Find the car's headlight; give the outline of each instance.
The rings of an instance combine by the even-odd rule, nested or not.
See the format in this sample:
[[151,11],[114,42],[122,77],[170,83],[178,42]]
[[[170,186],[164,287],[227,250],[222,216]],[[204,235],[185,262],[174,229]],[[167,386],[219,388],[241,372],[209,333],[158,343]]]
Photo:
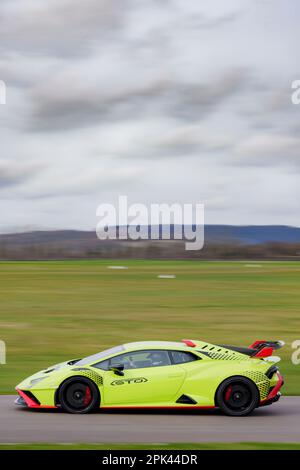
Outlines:
[[47,377],[41,377],[39,378],[38,378],[31,380],[30,385],[32,385],[30,386],[35,385],[46,378]]

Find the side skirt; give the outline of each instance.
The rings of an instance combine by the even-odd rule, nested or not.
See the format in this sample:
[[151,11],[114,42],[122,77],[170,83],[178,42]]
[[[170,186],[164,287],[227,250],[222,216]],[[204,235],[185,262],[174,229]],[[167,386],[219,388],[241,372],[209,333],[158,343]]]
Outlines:
[[218,407],[214,406],[210,406],[188,405],[180,405],[182,406],[176,405],[156,405],[158,406],[152,405],[146,406],[134,405],[104,405],[99,407],[102,409],[120,409],[124,410],[125,409],[131,410],[146,409],[144,410],[150,409],[154,409],[152,410],[159,409],[178,409],[176,410],[183,409],[190,409],[188,410],[195,409],[215,409]]

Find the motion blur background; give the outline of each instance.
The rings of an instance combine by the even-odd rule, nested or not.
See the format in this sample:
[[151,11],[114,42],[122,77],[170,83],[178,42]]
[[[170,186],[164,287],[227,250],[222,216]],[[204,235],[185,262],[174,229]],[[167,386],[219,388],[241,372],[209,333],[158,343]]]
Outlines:
[[[249,344],[256,339],[283,339],[288,343],[283,353],[287,393],[299,394],[298,368],[290,362],[291,344],[299,332],[300,231],[299,227],[299,117],[300,107],[291,103],[291,83],[299,77],[298,55],[300,3],[296,0],[212,0],[205,2],[190,0],[53,0],[47,3],[36,0],[0,0],[0,78],[7,86],[7,102],[0,109],[0,337],[7,344],[7,365],[0,366],[0,393],[10,393],[18,381],[35,370],[66,359],[89,354],[120,342],[148,339],[204,338],[212,342]],[[205,250],[191,253],[184,250],[183,242],[174,241],[140,242],[98,241],[95,234],[96,210],[99,203],[116,203],[120,194],[127,195],[130,203],[205,203]],[[125,265],[126,270],[110,270],[109,265]],[[174,279],[161,279],[158,275],[175,275]]]

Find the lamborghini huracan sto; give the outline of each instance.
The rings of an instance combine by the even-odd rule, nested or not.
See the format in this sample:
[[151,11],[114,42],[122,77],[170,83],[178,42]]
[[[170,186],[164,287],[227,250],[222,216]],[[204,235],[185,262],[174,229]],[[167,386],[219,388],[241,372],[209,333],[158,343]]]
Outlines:
[[75,359],[52,366],[33,375],[21,382],[16,388],[19,396],[16,400],[16,404],[31,408],[57,408],[70,413],[88,413],[97,409],[120,408],[219,408],[226,414],[232,416],[244,416],[250,414],[255,408],[273,403],[280,398],[283,379],[276,364],[281,359],[273,355],[273,351],[285,345],[282,341],[256,341],[248,348],[225,345],[218,345],[196,340],[182,340],[182,342],[149,341],[124,344],[81,359]]

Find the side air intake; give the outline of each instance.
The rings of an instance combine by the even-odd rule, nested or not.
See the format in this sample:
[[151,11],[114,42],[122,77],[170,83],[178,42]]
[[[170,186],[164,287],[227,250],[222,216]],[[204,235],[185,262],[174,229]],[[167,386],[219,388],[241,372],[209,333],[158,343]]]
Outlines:
[[176,402],[176,403],[185,404],[197,404],[197,402],[192,398],[188,396],[183,394],[183,395],[180,396]]

